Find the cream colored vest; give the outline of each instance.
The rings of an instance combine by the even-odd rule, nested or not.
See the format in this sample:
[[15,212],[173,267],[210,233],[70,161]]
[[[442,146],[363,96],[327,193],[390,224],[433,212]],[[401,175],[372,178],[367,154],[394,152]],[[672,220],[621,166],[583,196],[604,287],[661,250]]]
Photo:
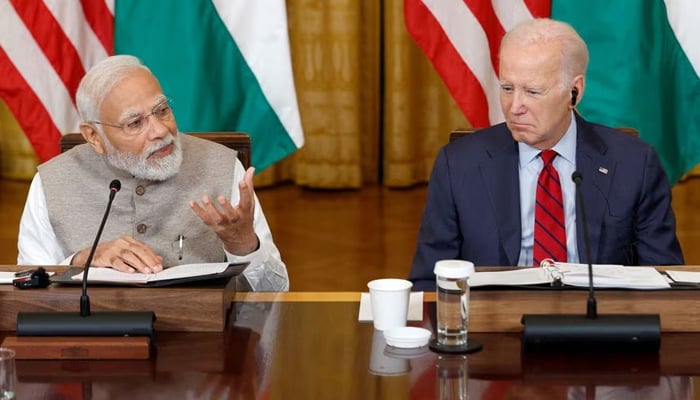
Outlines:
[[[226,259],[221,242],[209,227],[205,225],[189,207],[189,200],[198,200],[205,194],[215,199],[220,194],[229,199],[232,189],[236,152],[224,146],[210,141],[180,134],[183,151],[183,160],[179,174],[163,183],[136,179],[126,172],[111,167],[103,156],[99,155],[87,144],[78,146],[38,167],[46,197],[49,217],[58,241],[67,256],[77,251],[92,245],[108,202],[110,181],[120,179],[122,187],[115,198],[100,241],[105,242],[125,235],[129,235],[146,244],[164,258],[163,266],[202,262],[220,262]],[[184,236],[182,252],[179,251],[179,235]]]

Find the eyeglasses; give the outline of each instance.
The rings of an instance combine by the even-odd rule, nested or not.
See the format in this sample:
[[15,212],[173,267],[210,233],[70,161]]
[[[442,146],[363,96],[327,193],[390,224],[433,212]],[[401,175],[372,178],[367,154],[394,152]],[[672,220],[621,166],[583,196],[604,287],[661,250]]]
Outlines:
[[124,122],[118,125],[114,124],[110,124],[98,121],[87,121],[91,123],[103,125],[122,129],[124,133],[130,136],[136,136],[142,133],[148,125],[149,119],[151,116],[155,116],[160,121],[173,121],[172,103],[171,99],[166,98],[154,106],[150,113],[138,115],[131,117]]

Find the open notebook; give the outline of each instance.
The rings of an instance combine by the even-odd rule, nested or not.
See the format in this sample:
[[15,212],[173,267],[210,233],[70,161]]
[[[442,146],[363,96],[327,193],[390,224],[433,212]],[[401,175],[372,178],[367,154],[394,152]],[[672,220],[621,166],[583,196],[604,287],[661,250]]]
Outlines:
[[[227,263],[198,263],[194,264],[185,264],[167,268],[160,272],[152,274],[134,273],[127,273],[118,271],[111,268],[91,267],[88,273],[88,282],[93,283],[113,285],[129,286],[155,287],[229,278],[238,275],[247,267],[248,263],[231,264]],[[81,284],[83,276],[83,270],[72,268],[52,281],[64,284]]]
[[[584,264],[561,263],[557,262],[552,264],[545,264],[541,267],[535,268],[531,267],[502,271],[488,271],[476,272],[469,277],[469,287],[494,286],[528,286],[539,285],[589,287],[588,265]],[[652,289],[664,289],[671,288],[668,280],[653,267],[642,267],[594,264],[592,267],[593,271],[593,283],[596,288]]]

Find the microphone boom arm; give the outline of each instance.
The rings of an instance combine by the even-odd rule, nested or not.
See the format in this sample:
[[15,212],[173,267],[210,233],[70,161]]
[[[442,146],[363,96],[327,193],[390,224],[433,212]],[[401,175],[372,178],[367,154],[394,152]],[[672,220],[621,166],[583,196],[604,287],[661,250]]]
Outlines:
[[587,318],[593,319],[597,318],[597,305],[593,280],[593,273],[592,260],[590,246],[590,241],[587,222],[586,213],[584,205],[583,192],[581,189],[582,176],[580,172],[576,171],[572,174],[572,179],[576,186],[576,191],[577,199],[576,203],[581,215],[584,245],[588,265],[589,285],[589,296],[587,302]]
[[96,236],[86,261],[83,272],[82,287],[82,292],[80,300],[80,312],[81,316],[85,317],[90,315],[90,302],[89,297],[87,294],[87,290],[88,274],[94,254],[98,245],[102,232],[108,218],[112,203],[116,194],[121,188],[121,184],[119,180],[115,179],[110,184],[110,191],[108,203]]

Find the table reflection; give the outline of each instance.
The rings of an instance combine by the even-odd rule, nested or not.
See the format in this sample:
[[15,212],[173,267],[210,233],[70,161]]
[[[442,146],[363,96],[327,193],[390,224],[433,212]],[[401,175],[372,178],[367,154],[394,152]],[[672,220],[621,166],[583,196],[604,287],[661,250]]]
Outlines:
[[[358,302],[263,302],[238,304],[235,319],[224,333],[191,333],[159,332],[156,338],[157,351],[150,360],[100,361],[18,361],[18,398],[47,399],[319,399],[610,399],[693,399],[693,377],[700,375],[700,334],[664,334],[660,354],[522,354],[519,334],[489,333],[472,334],[473,338],[485,344],[483,351],[466,356],[438,355],[425,349],[398,349],[387,346],[382,333],[374,330],[372,323],[358,323]],[[429,317],[422,322],[412,324],[432,329]]]
[[444,354],[439,354],[436,359],[437,389],[437,398],[447,400],[459,400],[468,398],[468,359],[466,355]]

